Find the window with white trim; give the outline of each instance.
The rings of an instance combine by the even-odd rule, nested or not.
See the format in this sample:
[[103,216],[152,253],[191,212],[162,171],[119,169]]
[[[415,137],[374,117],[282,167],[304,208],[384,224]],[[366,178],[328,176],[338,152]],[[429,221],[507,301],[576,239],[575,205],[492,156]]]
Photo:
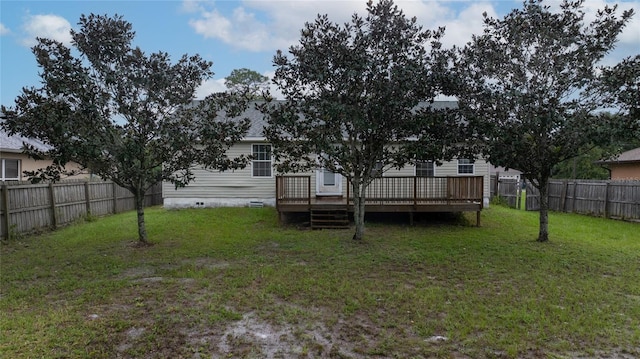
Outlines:
[[382,177],[383,175],[383,169],[384,167],[382,162],[380,161],[376,161],[371,171],[371,176],[375,178],[378,177]]
[[253,158],[252,163],[252,177],[272,177],[272,166],[271,145],[265,144],[252,144],[252,154]]
[[458,174],[474,174],[474,161],[469,159],[458,159]]
[[18,159],[7,159],[3,158],[1,161],[1,180],[20,180],[20,173],[21,161]]
[[435,165],[434,161],[417,161],[416,164],[415,169],[415,173],[416,177],[434,177],[435,175]]

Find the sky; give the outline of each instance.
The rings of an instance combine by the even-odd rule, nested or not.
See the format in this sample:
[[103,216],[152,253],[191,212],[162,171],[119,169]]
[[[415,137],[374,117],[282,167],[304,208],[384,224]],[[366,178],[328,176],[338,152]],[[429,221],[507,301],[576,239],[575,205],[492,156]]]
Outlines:
[[[148,54],[160,51],[167,52],[175,62],[184,54],[199,54],[205,59],[213,62],[214,77],[198,88],[196,96],[201,98],[211,93],[225,90],[224,79],[233,69],[248,68],[272,78],[274,71],[272,60],[277,50],[285,50],[298,43],[304,22],[313,22],[318,14],[327,14],[332,21],[342,23],[349,21],[354,12],[364,15],[366,11],[366,0],[297,0],[212,1],[184,0],[89,0],[57,1],[1,0],[0,5],[0,104],[11,107],[23,87],[39,86],[38,66],[30,49],[39,37],[56,39],[70,46],[70,29],[76,29],[81,14],[113,15],[118,14],[131,23],[136,34],[134,44]],[[513,9],[522,7],[522,0],[467,1],[459,0],[419,0],[405,1],[397,0],[396,4],[410,17],[415,16],[424,29],[435,29],[440,26],[446,26],[444,46],[463,45],[471,39],[471,35],[482,33],[482,12],[496,18],[501,18]],[[613,65],[625,57],[640,54],[640,0],[585,0],[586,19],[594,18],[597,11],[607,5],[619,4],[619,11],[634,7],[636,14],[620,36],[616,49],[603,60],[604,64]],[[558,0],[547,0],[547,4],[557,8]]]

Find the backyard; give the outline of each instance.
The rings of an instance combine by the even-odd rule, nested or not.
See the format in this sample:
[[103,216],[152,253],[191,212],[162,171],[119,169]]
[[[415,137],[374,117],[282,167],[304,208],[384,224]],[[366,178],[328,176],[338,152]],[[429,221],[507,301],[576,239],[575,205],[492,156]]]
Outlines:
[[237,208],[180,210],[148,209],[146,219],[152,247],[137,248],[136,216],[133,211],[78,224],[50,233],[0,243],[0,358],[366,358],[373,357],[388,358],[634,358],[640,356],[640,224],[570,214],[550,213],[550,243],[536,243],[538,214],[494,205],[482,212],[482,228],[476,228],[474,218],[440,216],[418,220],[414,226],[386,221],[368,221],[364,242],[351,241],[351,230],[313,231],[293,225],[280,227],[273,208]]

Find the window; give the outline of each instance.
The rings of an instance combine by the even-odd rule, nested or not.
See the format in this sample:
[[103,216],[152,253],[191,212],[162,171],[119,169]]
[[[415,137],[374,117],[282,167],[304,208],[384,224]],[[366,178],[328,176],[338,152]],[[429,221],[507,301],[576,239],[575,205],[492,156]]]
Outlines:
[[327,169],[323,169],[323,182],[324,186],[335,186],[336,184],[335,173]]
[[375,178],[376,177],[382,177],[383,173],[383,164],[381,161],[377,161],[371,171],[371,176]]
[[1,159],[1,180],[20,180],[20,164],[21,164],[19,159]]
[[434,177],[435,175],[435,165],[433,161],[418,161],[415,168],[416,170],[416,174],[415,172],[416,177]]
[[458,159],[458,174],[473,174],[474,172],[474,162],[473,160],[465,159]]
[[272,177],[271,145],[261,144],[257,145],[255,143],[252,147],[252,153],[253,157],[252,164],[252,177]]

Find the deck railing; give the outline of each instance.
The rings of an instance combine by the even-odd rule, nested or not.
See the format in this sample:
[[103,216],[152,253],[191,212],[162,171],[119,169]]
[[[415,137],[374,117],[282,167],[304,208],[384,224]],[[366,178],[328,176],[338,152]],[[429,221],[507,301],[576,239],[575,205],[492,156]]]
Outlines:
[[[374,180],[365,191],[366,204],[377,204],[381,205],[404,204],[422,205],[435,204],[447,204],[477,202],[482,204],[483,200],[484,180],[483,176],[435,177],[419,177],[408,176],[404,177],[382,177]],[[311,176],[276,176],[276,194],[277,204],[283,203],[290,204],[311,204]],[[352,201],[353,197],[349,190],[351,185],[347,184],[347,205]]]
[[483,176],[475,176],[471,177],[382,177],[375,180],[370,184],[365,192],[366,204],[406,204],[413,203],[414,205],[436,203],[449,203],[482,202],[483,198]]
[[276,207],[281,203],[294,204],[304,204],[311,205],[311,176],[276,176]]

